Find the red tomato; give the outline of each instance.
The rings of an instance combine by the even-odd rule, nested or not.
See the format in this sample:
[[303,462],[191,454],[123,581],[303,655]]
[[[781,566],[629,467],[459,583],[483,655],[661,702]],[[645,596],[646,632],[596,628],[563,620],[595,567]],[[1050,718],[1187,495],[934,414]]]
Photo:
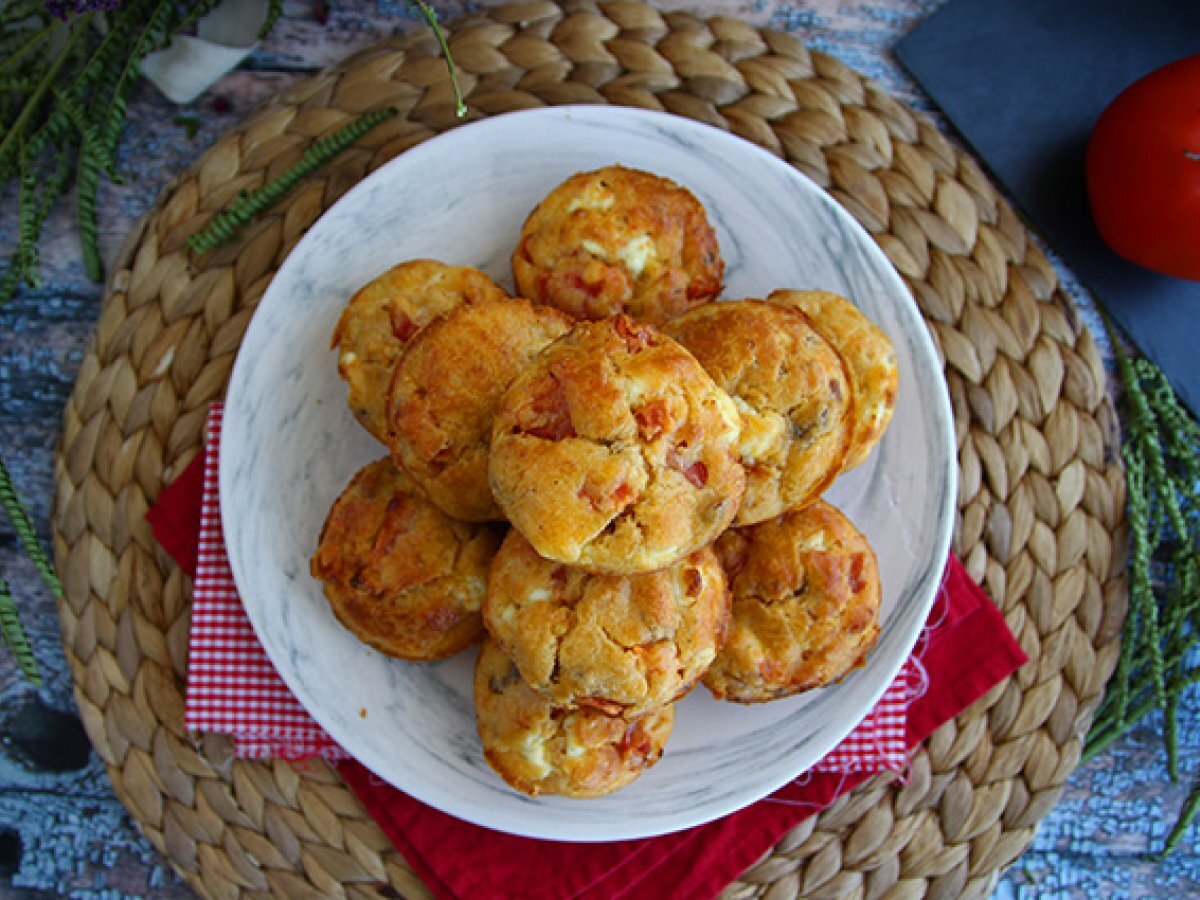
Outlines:
[[1096,122],[1087,149],[1086,168],[1088,191],[1094,220],[1104,240],[1120,255],[1147,268],[1185,279],[1200,280],[1200,53],[1177,61],[1144,76],[1116,97]]

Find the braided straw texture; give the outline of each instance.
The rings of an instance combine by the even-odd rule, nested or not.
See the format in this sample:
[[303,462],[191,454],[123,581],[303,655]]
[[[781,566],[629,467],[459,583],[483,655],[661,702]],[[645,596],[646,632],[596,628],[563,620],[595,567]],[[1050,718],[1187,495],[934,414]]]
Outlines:
[[[1003,612],[1032,662],[930,738],[916,754],[906,782],[880,775],[795,829],[727,890],[727,896],[980,897],[1027,845],[1079,758],[1082,738],[1114,663],[1128,595],[1124,579],[1124,479],[1115,457],[1117,426],[1097,348],[1022,223],[975,164],[922,118],[845,66],[789,37],[730,19],[661,13],[642,3],[529,0],[459,21],[449,31],[473,118],[544,104],[607,103],[663,109],[733,131],[783,157],[832,193],[878,241],[915,295],[944,360],[955,414],[961,476],[955,550]],[[388,40],[288,90],[219,141],[167,189],[124,246],[68,407],[57,471],[55,550],[66,593],[59,610],[82,719],[120,797],[151,842],[203,896],[424,896],[425,889],[329,766],[232,759],[229,741],[182,728],[191,585],[154,542],[144,514],[166,484],[198,453],[207,403],[221,398],[245,328],[272,274],[310,224],[354,183],[407,148],[456,124],[451,88],[431,34],[421,32]],[[184,242],[240,191],[259,186],[294,163],[308,145],[365,111],[390,105],[402,112],[303,182],[232,244],[197,258]]]

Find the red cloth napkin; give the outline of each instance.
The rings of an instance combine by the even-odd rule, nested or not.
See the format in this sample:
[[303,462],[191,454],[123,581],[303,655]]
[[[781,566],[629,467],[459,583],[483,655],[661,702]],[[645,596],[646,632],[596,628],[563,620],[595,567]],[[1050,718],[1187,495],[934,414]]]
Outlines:
[[[449,898],[587,898],[711,896],[728,884],[797,824],[884,768],[884,761],[866,768],[860,765],[881,732],[902,730],[905,753],[1027,661],[996,608],[951,556],[928,626],[911,660],[888,693],[902,698],[907,715],[875,711],[882,719],[861,746],[846,745],[839,771],[811,771],[759,802],[715,822],[670,835],[608,844],[575,844],[516,837],[472,825],[428,807],[388,785],[351,759],[337,764],[342,777],[413,868],[437,896]],[[230,692],[229,684],[262,684],[266,659],[241,608],[228,573],[216,504],[216,439],[221,419],[219,405],[210,423],[211,450],[168,486],[147,516],[161,544],[187,572],[195,572],[192,655],[189,660],[188,727],[233,733],[239,755],[335,756],[340,749],[312,721],[290,694],[280,698],[276,689]],[[197,662],[195,638],[198,625],[202,633],[219,635]],[[219,604],[208,620],[196,621],[196,606],[210,607],[214,597]],[[193,702],[195,684],[215,686],[202,702]],[[231,705],[238,728],[228,728]]]

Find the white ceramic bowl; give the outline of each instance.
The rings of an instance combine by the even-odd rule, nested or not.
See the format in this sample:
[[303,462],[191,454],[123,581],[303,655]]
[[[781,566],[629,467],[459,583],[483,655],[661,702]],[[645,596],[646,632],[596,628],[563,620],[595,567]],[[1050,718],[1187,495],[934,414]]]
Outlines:
[[[955,441],[945,381],[925,325],[905,286],[877,246],[837,203],[794,169],[748,142],[710,127],[666,114],[600,106],[550,108],[502,115],[465,125],[411,149],[356,186],[319,220],[287,258],[262,299],[244,339],[229,387],[221,448],[220,487],[225,534],[234,575],[253,625],[282,677],[311,714],[340,744],[380,777],[428,804],[464,819],[505,832],[570,841],[603,841],[661,834],[710,821],[763,797],[811,767],[858,723],[894,678],[923,626],[948,552],[956,491]],[[865,533],[878,554],[883,590],[881,637],[865,668],[835,686],[752,708],[715,701],[700,687],[678,706],[675,730],[660,763],[627,788],[601,800],[531,799],[512,791],[487,767],[477,738],[471,691],[474,650],[434,665],[385,659],[338,626],[308,566],[329,507],[357,469],[386,452],[351,417],[328,340],[340,312],[354,290],[398,262],[425,256],[479,267],[511,289],[509,258],[526,215],[547,192],[571,174],[615,163],[652,171],[689,187],[708,210],[727,263],[727,298],[762,297],[775,288],[824,288],[850,297],[890,335],[899,354],[900,390],[892,426],[866,463],[838,480],[827,495]]]

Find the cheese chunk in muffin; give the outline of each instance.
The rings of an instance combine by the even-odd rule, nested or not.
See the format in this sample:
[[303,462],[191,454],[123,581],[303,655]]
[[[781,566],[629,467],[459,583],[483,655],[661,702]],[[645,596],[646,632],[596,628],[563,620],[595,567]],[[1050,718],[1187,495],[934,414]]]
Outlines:
[[751,299],[733,302],[714,302],[691,311],[664,326],[664,330],[692,352],[720,387],[730,393],[743,419],[738,451],[748,477],[747,490],[734,524],[752,524],[807,505],[818,499],[841,471],[849,445],[852,425],[851,390],[842,360],[800,312],[788,307]]
[[385,654],[416,662],[446,658],[481,640],[483,633],[481,611],[489,565],[502,537],[502,529],[454,521],[419,495],[412,481],[385,456],[359,471],[330,509],[311,566],[339,622],[361,640]]
[[718,296],[724,271],[715,233],[700,202],[689,191],[666,178],[618,165],[575,175],[556,187],[528,216],[512,258],[513,272],[519,294],[557,307],[579,318],[596,319],[622,312],[654,325]]
[[603,797],[625,786],[658,761],[674,724],[674,706],[668,706],[637,717],[609,715],[594,709],[559,710],[523,681],[514,663],[494,641],[486,639],[475,669],[474,696],[478,731],[486,760],[503,780],[518,791],[533,796],[548,794],[579,798]]
[[541,353],[512,384],[498,405],[493,429],[489,469],[492,490],[505,515],[543,557],[603,574],[632,574],[670,566],[715,539],[733,520],[745,489],[745,473],[735,454],[741,422],[732,401],[684,348],[655,329],[620,316],[605,321],[581,323]]
[[612,714],[637,715],[681,698],[702,678],[723,642],[729,618],[729,601],[724,573],[713,551],[708,547],[663,570],[630,576],[595,575],[545,559],[515,529],[510,531],[490,569],[484,616],[487,629],[515,661],[524,679],[557,707],[591,707]]
[[395,367],[389,395],[390,448],[395,459],[437,506],[455,518],[470,521],[496,520],[503,517],[488,486],[488,457],[494,411],[503,392],[540,350],[567,331],[571,321],[560,311],[521,299],[503,297],[462,304],[425,328],[412,340]]
[[895,350],[888,336],[847,298],[830,292],[779,290],[768,296],[769,302],[800,309],[845,362],[853,397],[853,423],[850,447],[842,468],[847,470],[860,464],[880,440],[892,418],[897,398],[899,376]]
[[877,640],[881,591],[875,554],[863,536],[840,511],[821,500],[807,507],[753,526],[729,530],[717,541],[717,551],[732,585],[733,613],[728,639],[703,682],[717,698],[746,703],[769,701],[835,682],[863,664]]
[[387,392],[395,364],[406,344],[423,326],[462,303],[506,296],[505,292],[482,272],[470,267],[452,266],[432,259],[419,259],[397,265],[368,283],[353,296],[342,313],[332,336],[331,347],[338,352],[338,372],[348,385],[347,401],[356,419],[380,441],[387,443],[388,428],[386,412]]

